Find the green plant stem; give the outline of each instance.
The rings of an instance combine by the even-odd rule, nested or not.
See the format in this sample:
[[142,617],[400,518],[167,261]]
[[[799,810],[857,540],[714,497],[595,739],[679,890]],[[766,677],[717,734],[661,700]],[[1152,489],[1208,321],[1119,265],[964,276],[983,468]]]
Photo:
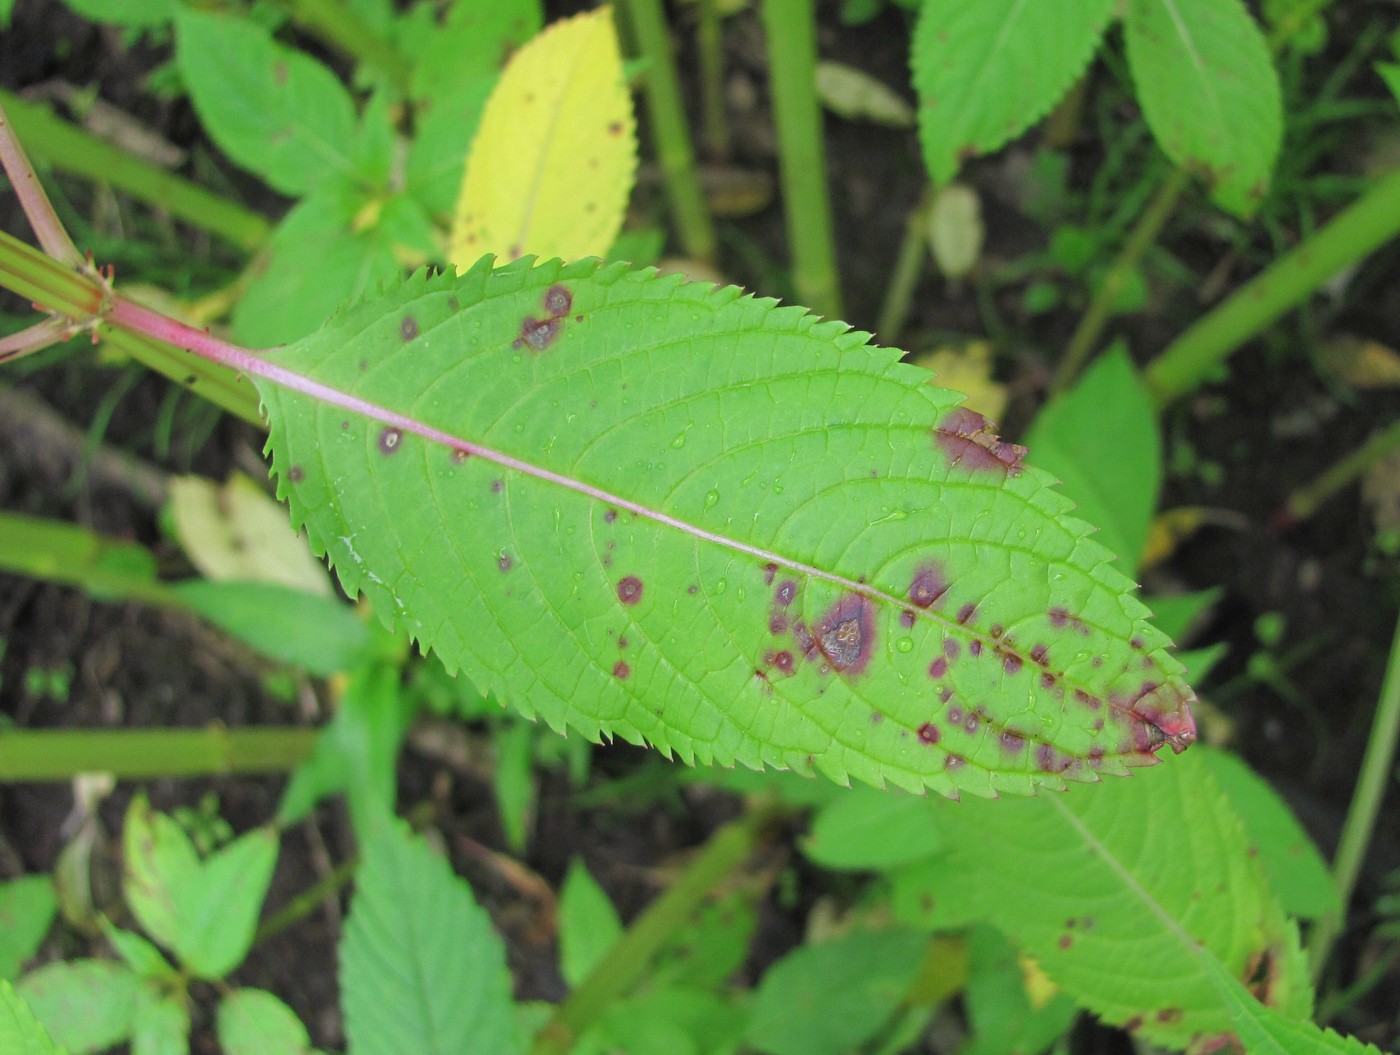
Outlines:
[[[38,310],[51,312],[71,320],[81,330],[98,322],[111,307],[112,295],[100,280],[86,271],[73,271],[6,232],[0,230],[0,285],[33,302]],[[161,374],[196,391],[224,409],[257,426],[265,427],[259,411],[257,397],[251,385],[241,382],[236,372],[190,355],[164,343],[136,333],[108,329],[105,334],[112,346]]]
[[691,139],[682,102],[678,76],[666,23],[659,0],[624,0],[623,5],[639,55],[647,64],[642,86],[651,132],[662,173],[676,231],[685,255],[693,259],[712,264],[716,258],[716,234],[698,178]]
[[763,0],[761,7],[767,45],[787,231],[795,291],[798,301],[822,316],[841,318],[843,311],[835,259],[832,216],[828,196],[821,112],[816,95],[816,44],[813,0]]
[[326,898],[339,892],[350,882],[360,861],[359,854],[354,854],[261,923],[254,936],[253,945],[257,946],[308,916],[324,903]]
[[1368,469],[1393,452],[1400,449],[1400,420],[1373,435],[1361,446],[1335,463],[1312,482],[1292,492],[1286,502],[1281,515],[1283,527],[1308,518],[1340,490],[1355,481]]
[[407,60],[342,0],[281,0],[295,22],[350,58],[373,67],[386,76],[400,95],[408,95],[410,80],[410,66]]
[[1398,621],[1367,746],[1332,868],[1342,910],[1318,921],[1309,936],[1308,950],[1314,982],[1320,977],[1342,925],[1342,917],[1351,898],[1360,868],[1370,843],[1383,796],[1392,779],[1391,774],[1400,724],[1400,625]]
[[1129,278],[1170,217],[1189,182],[1189,176],[1185,169],[1175,168],[1161,185],[1134,225],[1120,252],[1098,286],[1088,308],[1076,327],[1050,386],[1051,396],[1066,390],[1073,382],[1091,355]]
[[54,168],[107,185],[154,205],[175,218],[222,237],[249,251],[263,244],[272,227],[262,216],[134,156],[56,116],[48,107],[25,102],[2,91],[0,99],[18,136],[33,147],[36,155]]
[[702,111],[702,133],[707,155],[713,160],[727,160],[730,152],[730,141],[724,100],[722,23],[717,0],[699,0],[697,37]]
[[64,782],[86,772],[107,772],[122,780],[291,771],[311,754],[318,730],[293,727],[230,729],[217,725],[202,729],[132,730],[11,730],[0,732],[0,782]]
[[926,257],[928,211],[934,196],[933,188],[928,186],[907,218],[895,267],[887,284],[886,294],[877,317],[876,333],[880,342],[887,346],[896,346],[905,327],[914,293],[922,273]]
[[1211,370],[1237,348],[1346,267],[1356,263],[1400,232],[1400,168],[1384,177],[1350,206],[1181,334],[1146,369],[1144,377],[1160,407],[1194,388]]
[[720,828],[675,883],[643,911],[607,954],[556,1011],[552,1019],[536,1034],[531,1055],[567,1055],[583,1032],[617,999],[627,993],[646,974],[653,958],[671,936],[688,921],[725,876],[742,864],[755,848],[769,825],[783,813],[780,807],[765,805],[753,808],[740,819]]

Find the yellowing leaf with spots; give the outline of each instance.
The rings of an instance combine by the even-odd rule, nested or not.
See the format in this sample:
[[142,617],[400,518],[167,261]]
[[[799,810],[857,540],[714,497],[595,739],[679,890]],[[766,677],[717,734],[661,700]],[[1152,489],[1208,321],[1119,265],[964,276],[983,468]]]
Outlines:
[[488,101],[468,159],[451,238],[450,259],[463,270],[489,252],[510,260],[529,254],[573,259],[604,254],[619,233],[636,170],[635,124],[610,7],[551,25],[513,57]]

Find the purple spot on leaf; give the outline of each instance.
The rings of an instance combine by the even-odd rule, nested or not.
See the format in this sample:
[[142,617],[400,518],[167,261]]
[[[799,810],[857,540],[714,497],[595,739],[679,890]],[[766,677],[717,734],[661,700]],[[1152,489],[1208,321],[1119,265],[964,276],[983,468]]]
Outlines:
[[919,726],[917,731],[920,742],[930,746],[938,743],[941,737],[939,729],[931,723],[926,722]]
[[406,342],[412,341],[419,336],[420,330],[417,320],[411,316],[405,316],[401,321],[399,330],[402,340]]
[[939,657],[932,661],[928,669],[929,676],[936,679],[942,678],[947,675],[948,667],[948,663],[945,658]]
[[513,566],[513,559],[507,554],[503,553],[499,555],[497,562],[498,569],[503,573],[509,572]]
[[985,417],[965,407],[958,407],[949,413],[933,430],[935,440],[952,463],[976,472],[994,470],[1013,476],[1019,475],[1022,470],[1022,459],[1026,452],[1024,447],[1000,439]]
[[617,596],[623,604],[631,606],[639,602],[643,592],[643,583],[641,579],[635,576],[629,575],[620,580],[616,587]]
[[401,447],[402,433],[400,429],[393,427],[386,427],[380,432],[377,443],[379,451],[385,455],[392,455]]
[[785,580],[780,583],[775,591],[774,602],[778,607],[786,607],[790,605],[795,598],[797,587],[795,582],[791,580]]
[[915,623],[915,613],[909,609],[905,609],[900,612],[899,621],[901,626],[907,629],[912,628]]
[[296,484],[302,482],[305,476],[304,469],[299,465],[292,465],[287,474],[289,482]]
[[859,674],[866,668],[873,653],[875,634],[873,609],[869,600],[861,594],[847,593],[828,610],[817,624],[816,635],[817,646],[830,662],[833,668],[842,673]]
[[908,594],[910,601],[919,608],[927,608],[938,602],[949,589],[938,565],[928,564],[917,569],[911,581]]
[[565,314],[569,311],[572,304],[572,296],[569,290],[561,285],[557,284],[549,287],[544,296],[543,305],[545,311],[549,317],[556,318]]
[[554,318],[538,319],[527,317],[522,322],[519,337],[512,343],[512,347],[517,349],[524,345],[528,346],[535,351],[543,351],[549,347],[560,334],[562,326],[559,320]]
[[618,661],[614,666],[612,672],[613,676],[619,680],[625,680],[629,677],[631,672],[630,667],[625,661]]

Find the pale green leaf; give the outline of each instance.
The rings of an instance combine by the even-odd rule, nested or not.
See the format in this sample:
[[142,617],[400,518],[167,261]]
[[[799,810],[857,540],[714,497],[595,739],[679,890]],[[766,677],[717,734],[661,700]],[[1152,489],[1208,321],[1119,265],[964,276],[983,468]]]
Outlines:
[[1034,0],[924,0],[915,31],[911,61],[914,87],[918,97],[920,138],[925,163],[935,183],[951,181],[965,157],[994,151],[1044,117],[1085,70],[1114,11],[1114,0],[1078,0],[1074,3],[1047,3]]
[[16,991],[8,980],[0,978],[0,1050],[10,1055],[65,1055],[61,1048],[54,1042],[25,1001]]
[[1026,439],[1038,464],[1063,481],[1065,491],[1077,499],[1080,515],[1100,528],[1099,541],[1118,556],[1125,571],[1133,572],[1143,551],[1156,506],[1162,473],[1160,443],[1152,400],[1121,344],[1103,354],[1072,388],[1046,406],[1036,418]]
[[560,892],[558,912],[561,975],[570,986],[577,987],[617,941],[623,930],[618,914],[609,897],[598,884],[581,860],[575,859],[570,865]]
[[123,894],[127,904],[144,930],[166,949],[178,949],[182,926],[180,893],[199,884],[200,863],[194,846],[182,828],[170,817],[150,809],[149,802],[142,793],[131,800],[123,826]]
[[205,129],[234,161],[265,179],[273,188],[289,195],[305,195],[330,177],[352,175],[357,167],[354,155],[356,121],[353,100],[332,72],[310,56],[277,43],[268,30],[248,19],[183,9],[176,16],[176,63]]
[[1242,216],[1253,213],[1265,197],[1282,138],[1282,108],[1279,82],[1262,32],[1240,0],[1127,0],[1125,20],[1127,55],[1144,117],[1161,147],[1174,162],[1204,176],[1218,205]]
[[867,336],[730,290],[585,261],[420,279],[250,369],[268,408],[278,489],[353,596],[358,593],[490,695],[561,728],[649,743],[689,761],[781,767],[948,793],[1025,792],[1149,764],[1165,741],[1180,749],[1191,740],[1190,691],[1131,588],[1044,474],[1021,465],[1021,452],[893,351],[866,347]]
[[35,954],[54,919],[58,904],[53,882],[47,875],[28,875],[0,883],[0,980],[11,980],[17,976],[23,964]]
[[1062,994],[1056,994],[1042,1006],[1036,1006],[1028,993],[1024,968],[1013,945],[993,928],[978,925],[968,935],[969,973],[964,1000],[973,1036],[958,1055],[1001,1055],[1044,1051],[1067,1030],[1078,1014],[1077,1006]]
[[572,259],[605,254],[620,231],[635,175],[637,148],[633,113],[610,7],[606,6],[552,25],[513,56],[488,100],[469,154],[451,235],[449,259],[463,270],[487,253],[511,259],[531,254]]
[[162,983],[170,981],[177,977],[177,972],[156,946],[138,934],[117,927],[104,917],[99,917],[104,935],[123,961],[140,977]]
[[900,128],[911,127],[914,123],[914,109],[897,93],[875,77],[851,65],[830,61],[820,61],[816,66],[816,89],[819,98],[826,107],[840,116],[854,120],[867,120],[877,124]]
[[938,192],[928,213],[927,235],[929,247],[940,272],[949,279],[959,279],[970,273],[979,259],[985,235],[985,229],[982,221],[980,200],[975,190],[969,186],[954,183],[942,188]]
[[1256,860],[1248,855],[1243,825],[1198,755],[1190,752],[1170,764],[1129,781],[1032,800],[942,806],[937,818],[960,876],[959,895],[981,908],[986,919],[1016,941],[1065,992],[1111,1024],[1133,1023],[1155,1042],[1183,1047],[1194,1038],[1228,1030],[1232,1016],[1201,964],[1212,960],[1236,978],[1262,978],[1278,1009],[1303,1018],[1311,1011],[1311,991],[1295,928],[1272,895]]
[[183,995],[177,992],[163,993],[144,985],[138,992],[131,1041],[131,1055],[189,1055],[190,1011]]
[[1257,850],[1271,884],[1285,911],[1305,919],[1316,919],[1342,908],[1336,887],[1326,863],[1308,835],[1276,792],[1240,758],[1223,750],[1207,749],[1202,752],[1206,767],[1223,788],[1242,820],[1248,837]]
[[295,1013],[279,998],[263,990],[245,988],[233,991],[219,1003],[216,1020],[216,1031],[224,1055],[302,1055],[310,1051],[311,1043],[307,1030]]
[[76,1055],[103,1050],[123,1041],[131,1034],[141,981],[124,965],[102,960],[73,960],[53,962],[25,976],[15,988],[56,1044]]
[[463,1051],[509,1055],[520,1050],[503,948],[485,912],[476,904],[469,888],[420,837],[411,836],[402,824],[388,824],[365,846],[340,952],[340,979],[346,1033],[354,1055],[460,1055]]
[[820,809],[813,817],[810,836],[803,845],[804,852],[814,863],[828,868],[850,870],[886,870],[937,855],[942,845],[923,798],[865,788],[856,788]]
[[928,937],[915,931],[893,929],[881,931],[857,931],[823,942],[800,946],[766,971],[754,995],[746,1040],[756,1049],[769,1055],[845,1055],[870,1039],[904,1002],[924,957]]
[[523,854],[535,814],[536,792],[534,769],[536,758],[536,729],[531,723],[507,722],[497,727],[492,738],[495,759],[492,774],[492,784],[499,816],[507,846],[513,852]]
[[272,828],[259,828],[242,836],[210,855],[202,864],[197,886],[177,890],[181,912],[181,928],[175,948],[183,964],[199,978],[220,979],[241,964],[250,947],[278,855],[278,836]]
[[1304,1017],[1292,1017],[1259,1003],[1223,965],[1207,957],[1202,957],[1202,966],[1220,993],[1223,1001],[1230,1009],[1232,1032],[1244,1046],[1247,1055],[1383,1055],[1375,1046],[1315,1025]]
[[178,0],[64,0],[65,4],[75,12],[91,20],[131,28],[151,28],[167,22],[173,17],[178,5]]

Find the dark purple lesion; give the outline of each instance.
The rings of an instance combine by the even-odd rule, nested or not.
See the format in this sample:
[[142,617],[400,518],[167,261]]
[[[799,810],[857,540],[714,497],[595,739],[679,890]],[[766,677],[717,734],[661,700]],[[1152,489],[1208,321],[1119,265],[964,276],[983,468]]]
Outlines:
[[873,654],[876,634],[874,605],[864,594],[848,592],[829,608],[816,623],[813,638],[816,647],[837,672],[848,675],[858,675],[865,671]]
[[994,471],[1013,476],[1019,475],[1023,469],[1022,459],[1027,452],[1025,447],[1000,439],[993,426],[986,418],[964,406],[960,406],[948,413],[932,431],[938,445],[952,463],[976,472]]
[[908,596],[911,603],[918,608],[926,609],[938,603],[948,591],[949,584],[943,570],[938,564],[930,562],[916,569],[908,589]]
[[634,575],[627,575],[619,581],[616,588],[618,599],[625,605],[631,606],[637,604],[643,595],[644,585],[641,579]]

